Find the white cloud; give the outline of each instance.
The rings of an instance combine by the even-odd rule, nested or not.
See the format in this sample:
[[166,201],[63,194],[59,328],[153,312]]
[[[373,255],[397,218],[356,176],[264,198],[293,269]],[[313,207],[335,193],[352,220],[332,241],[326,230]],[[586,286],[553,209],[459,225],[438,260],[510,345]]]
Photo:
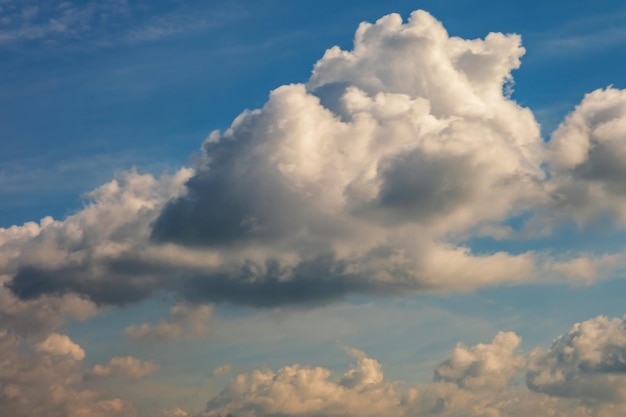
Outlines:
[[[76,293],[102,304],[125,304],[150,297],[160,291],[170,292],[190,303],[229,302],[256,306],[307,305],[331,302],[351,294],[397,295],[420,290],[466,290],[492,285],[563,281],[588,283],[623,267],[624,254],[575,254],[557,247],[551,253],[498,251],[476,254],[465,241],[481,236],[518,237],[508,221],[516,216],[552,225],[554,208],[577,221],[604,211],[622,211],[621,194],[615,190],[622,163],[614,157],[608,165],[603,159],[620,154],[619,135],[624,92],[613,89],[591,93],[555,133],[552,144],[545,146],[532,112],[513,101],[505,91],[524,52],[518,35],[490,34],[483,39],[466,40],[448,35],[441,23],[425,12],[417,11],[405,22],[395,14],[359,26],[352,51],[331,48],[316,64],[309,83],[282,86],[273,91],[263,108],[242,113],[224,133],[213,132],[205,142],[197,167],[159,178],[130,171],[90,193],[88,206],[65,219],[1,230],[0,253],[5,255],[0,273],[9,277],[8,287],[22,299],[34,299],[42,295]],[[145,324],[128,329],[129,334],[168,338],[184,332],[181,327],[167,320],[156,326]],[[583,149],[596,149],[586,157]],[[549,162],[549,176],[543,168]]]
[[611,319],[602,316],[576,324],[565,334],[556,339],[550,349],[538,349],[531,353],[527,378],[528,386],[534,390],[555,396],[585,398],[601,401],[612,401],[623,402],[626,398],[626,333],[626,320],[617,318]]
[[[624,320],[600,317],[576,325],[564,335],[557,338],[551,349],[536,349],[527,355],[518,350],[521,340],[514,332],[500,332],[488,343],[467,347],[459,343],[435,369],[433,383],[413,386],[384,378],[381,364],[355,349],[346,349],[358,362],[341,377],[335,377],[331,371],[323,368],[296,364],[276,370],[262,369],[235,376],[228,387],[208,401],[205,411],[194,415],[208,417],[230,413],[245,417],[282,416],[366,416],[371,415],[469,417],[525,417],[531,415],[559,417],[619,417],[626,411],[626,397],[612,395],[617,392],[623,392],[624,350],[626,343]],[[530,390],[519,384],[519,375],[526,372]],[[562,370],[567,377],[556,382],[557,376]],[[596,373],[597,379],[580,373]]]
[[75,360],[79,361],[85,358],[85,352],[81,347],[73,342],[68,336],[55,333],[52,333],[43,341],[36,345],[36,351],[56,355],[69,355]]
[[85,374],[86,378],[93,379],[98,379],[114,377],[124,377],[133,380],[137,380],[145,378],[155,373],[160,368],[156,363],[149,361],[145,361],[129,356],[124,357],[114,357],[106,365],[96,365]]
[[[207,338],[213,309],[206,302],[229,302],[254,306],[307,305],[330,302],[352,294],[405,294],[422,290],[464,290],[491,285],[562,281],[589,282],[624,266],[622,253],[593,256],[557,248],[551,253],[474,253],[465,242],[477,236],[518,237],[508,221],[520,214],[548,224],[571,220],[586,226],[607,214],[618,227],[626,225],[625,193],[621,183],[626,172],[626,92],[612,87],[590,93],[544,144],[532,112],[510,98],[512,75],[524,53],[519,36],[493,33],[482,39],[468,40],[449,36],[441,24],[426,12],[417,11],[405,22],[396,14],[359,26],[352,51],[330,48],[316,64],[309,82],[277,87],[262,108],[242,113],[225,132],[213,132],[205,142],[197,167],[158,177],[128,171],[90,193],[85,207],[61,221],[49,218],[0,230],[0,408],[12,416],[137,416],[132,403],[80,388],[81,379],[125,376],[137,380],[155,372],[158,365],[131,357],[117,357],[84,373],[84,349],[59,332],[67,318],[87,319],[97,313],[96,304],[128,304],[165,292],[182,299],[160,323],[129,326],[125,332],[134,339]],[[208,402],[204,415],[233,412],[240,416],[272,416],[427,415],[493,417],[538,415],[602,417],[624,415],[625,320],[600,318],[576,325],[549,349],[536,350],[527,358],[517,351],[521,339],[513,333],[500,333],[489,343],[469,347],[459,344],[435,370],[435,383],[411,388],[385,379],[381,364],[358,350],[348,349],[357,363],[340,376],[320,367],[296,364],[275,371],[263,369],[236,376],[228,387]],[[18,35],[31,39],[82,28],[94,12],[63,5],[62,18],[42,25],[26,25],[21,32],[0,32],[0,43]],[[529,390],[514,381],[525,370]],[[166,34],[148,26],[143,38]],[[163,412],[168,416],[187,416],[181,408]],[[24,16],[36,20],[42,13],[33,9]],[[215,369],[216,375],[228,372],[230,364]]]
[[[61,294],[68,292],[80,293],[100,302],[132,301],[144,297],[154,289],[155,277],[148,271],[140,272],[133,268],[135,252],[142,252],[144,257],[167,258],[164,250],[145,251],[148,229],[163,201],[179,192],[181,184],[189,175],[190,170],[182,169],[173,176],[164,176],[158,180],[150,175],[141,175],[133,171],[122,173],[119,177],[89,193],[87,197],[91,200],[83,209],[61,221],[45,219],[40,226],[33,224],[7,229],[0,229],[7,239],[0,249],[0,253],[6,255],[2,273],[11,276],[28,275],[26,286],[19,289],[9,283],[13,291],[23,299],[35,298],[42,294],[40,285],[47,287],[43,293]],[[120,279],[130,267],[132,279]]]
[[324,368],[295,365],[283,367],[276,372],[267,369],[257,370],[249,374],[241,374],[234,378],[229,386],[208,403],[206,413],[201,415],[212,416],[228,413],[244,417],[249,416],[273,415],[340,416],[357,415],[361,416],[398,415],[401,400],[393,385],[383,381],[382,370],[378,362],[366,357],[361,351],[351,350],[350,352],[357,360],[356,366],[350,370],[338,381],[333,381],[330,371]]
[[82,379],[82,360],[85,355],[84,350],[65,335],[51,333],[39,342],[18,336],[15,332],[0,328],[0,409],[2,413],[14,417],[131,417],[139,416],[137,409],[128,401],[120,399],[107,399],[99,392],[83,389],[79,385]]
[[626,190],[623,185],[623,180],[626,173],[626,143],[623,139],[626,128],[626,91],[609,87],[588,94],[552,135],[550,143],[550,162],[554,177],[552,182],[555,207],[561,211],[566,211],[568,218],[584,225],[598,221],[607,214],[618,226],[626,226]]
[[477,388],[495,388],[506,386],[524,364],[524,357],[516,352],[522,340],[514,332],[501,332],[494,338],[490,344],[478,344],[470,349],[459,343],[452,352],[450,358],[440,364],[435,371],[435,380],[456,383],[459,387],[468,389]]

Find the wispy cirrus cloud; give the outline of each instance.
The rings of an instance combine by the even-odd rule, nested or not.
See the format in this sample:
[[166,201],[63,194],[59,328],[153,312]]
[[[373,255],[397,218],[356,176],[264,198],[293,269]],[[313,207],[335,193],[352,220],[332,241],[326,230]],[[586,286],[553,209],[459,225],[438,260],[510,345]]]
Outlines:
[[60,1],[44,3],[27,1],[23,2],[7,2],[0,6],[0,47],[23,42],[44,42],[51,45],[67,42],[77,41],[85,45],[105,47],[154,41],[175,36],[188,35],[213,28],[233,19],[239,18],[244,14],[239,10],[235,14],[231,9],[225,8],[206,9],[201,12],[187,10],[183,7],[168,5],[164,7],[152,2],[129,2],[121,0],[103,2],[87,1],[74,2]]
[[542,58],[579,55],[580,56],[597,51],[611,48],[626,44],[626,11],[602,15],[595,15],[591,17],[581,18],[556,27],[547,32],[534,35],[537,44],[533,54]]

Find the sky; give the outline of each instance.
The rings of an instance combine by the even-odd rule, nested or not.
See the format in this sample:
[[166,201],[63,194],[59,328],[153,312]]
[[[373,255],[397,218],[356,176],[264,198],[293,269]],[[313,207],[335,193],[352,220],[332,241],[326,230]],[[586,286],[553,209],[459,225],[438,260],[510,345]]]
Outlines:
[[623,303],[626,263],[626,5],[621,1],[399,1],[252,0],[210,1],[62,1],[0,0],[0,413],[18,417],[211,417],[231,413],[237,417],[441,416],[446,417],[612,417],[626,414],[626,318]]

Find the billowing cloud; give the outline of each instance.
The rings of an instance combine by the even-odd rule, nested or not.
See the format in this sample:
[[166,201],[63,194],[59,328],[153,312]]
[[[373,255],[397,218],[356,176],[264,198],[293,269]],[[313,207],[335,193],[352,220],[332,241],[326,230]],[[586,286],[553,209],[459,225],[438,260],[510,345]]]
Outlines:
[[[47,294],[35,299],[22,300],[2,284],[0,288],[0,410],[5,414],[17,417],[134,417],[140,414],[130,401],[117,398],[110,398],[101,392],[81,387],[84,372],[82,362],[86,355],[85,350],[61,330],[69,320],[86,320],[97,314],[99,310],[93,302],[73,294],[56,295]],[[18,258],[29,255],[22,252],[43,229],[55,223],[51,218],[45,218],[40,224],[28,223],[23,226],[0,229],[0,283],[5,284],[10,278],[10,273],[19,263]]]
[[[154,225],[152,236],[157,242],[169,242],[218,252],[227,256],[219,272],[198,275],[191,283],[193,297],[215,301],[256,302],[246,299],[253,291],[262,303],[317,302],[343,296],[349,292],[390,293],[422,288],[471,287],[495,282],[527,280],[533,273],[534,262],[530,254],[515,256],[504,253],[474,257],[469,249],[443,243],[445,236],[465,233],[475,229],[493,229],[511,214],[521,212],[541,196],[543,150],[538,126],[529,110],[519,106],[502,92],[524,51],[518,36],[493,34],[482,40],[469,41],[449,37],[442,25],[425,12],[414,12],[406,24],[396,14],[359,27],[352,52],[331,48],[315,66],[310,83],[284,86],[272,92],[264,108],[241,114],[224,134],[214,132],[203,145],[205,159],[186,184],[186,193],[167,204]],[[446,267],[433,260],[447,258]],[[466,269],[476,271],[472,276],[463,276]]]
[[231,384],[217,396],[209,401],[205,415],[212,416],[231,412],[241,417],[268,415],[282,416],[295,415],[313,416],[318,415],[334,416],[353,415],[365,416],[386,415],[398,415],[401,400],[393,385],[383,381],[382,369],[379,363],[357,350],[349,350],[357,360],[356,366],[347,372],[338,381],[332,380],[330,371],[323,368],[298,365],[287,366],[275,372],[268,369],[258,370],[248,374],[241,374],[232,380]]
[[36,350],[39,352],[47,353],[60,356],[68,355],[78,361],[84,359],[85,353],[81,347],[73,342],[68,336],[55,333],[52,333],[44,340],[36,345]]
[[173,339],[182,337],[199,338],[206,338],[209,334],[209,322],[213,313],[212,307],[205,305],[199,306],[179,304],[171,308],[168,316],[162,321],[156,325],[151,325],[147,323],[127,327],[125,331],[127,335],[134,339],[153,341]]
[[85,354],[83,349],[66,335],[53,333],[38,342],[26,340],[10,331],[0,328],[0,409],[4,414],[16,417],[77,417],[81,416],[100,417],[133,417],[139,415],[137,409],[128,401],[120,399],[105,399],[100,392],[80,388],[79,384],[82,379],[82,360]]
[[561,210],[567,211],[569,217],[581,224],[593,223],[608,215],[617,225],[624,226],[626,222],[626,188],[623,183],[626,172],[626,142],[623,135],[626,130],[626,91],[609,87],[588,94],[553,134],[550,142],[551,166],[554,176],[554,204]]
[[[550,225],[569,220],[585,227],[606,219],[618,227],[626,225],[626,193],[621,183],[626,171],[626,91],[611,87],[589,93],[544,144],[534,114],[511,99],[512,75],[524,53],[519,35],[492,33],[481,39],[450,37],[440,22],[424,11],[417,11],[405,22],[395,14],[358,26],[352,50],[331,47],[316,64],[308,82],[277,87],[262,108],[241,113],[225,132],[212,132],[203,144],[196,166],[158,177],[127,171],[87,195],[85,206],[60,221],[49,217],[0,230],[0,410],[15,417],[132,417],[140,414],[132,403],[82,386],[87,380],[120,377],[139,379],[152,375],[159,366],[127,355],[84,370],[85,350],[64,333],[67,320],[92,318],[102,306],[128,304],[163,294],[179,301],[161,322],[130,325],[125,332],[132,339],[148,341],[208,337],[213,301],[267,307],[283,305],[304,306],[331,302],[352,294],[393,295],[433,290],[467,290],[485,286],[560,281],[589,282],[624,266],[624,254],[573,254],[563,247],[549,252],[473,252],[471,242],[474,237],[516,238],[526,219]],[[521,337],[511,332],[498,333],[491,342],[472,346],[458,345],[435,369],[433,383],[413,386],[385,379],[382,364],[357,349],[346,349],[356,363],[340,376],[322,367],[298,364],[240,374],[205,406],[203,417],[232,412],[239,416],[373,416],[524,417],[530,415],[581,417],[612,417],[626,414],[626,325],[623,319],[598,318],[576,325],[547,349],[537,349],[526,355],[519,351]],[[44,28],[61,32],[74,27],[68,22],[46,20]],[[37,21],[42,11],[24,8],[23,21]],[[168,417],[193,415],[177,407],[161,414]],[[214,369],[214,376],[230,372],[230,364]],[[71,7],[58,8],[64,17]]]
[[[492,33],[481,39],[450,37],[441,23],[424,11],[415,11],[406,22],[394,14],[358,26],[352,50],[329,49],[315,65],[309,82],[277,87],[262,108],[241,113],[225,132],[213,132],[204,143],[196,167],[157,177],[130,171],[88,194],[86,207],[61,221],[47,218],[38,223],[0,230],[0,274],[6,277],[7,287],[22,300],[33,300],[46,295],[78,295],[98,304],[128,304],[168,291],[189,304],[221,302],[267,307],[281,305],[304,306],[332,302],[351,294],[392,295],[431,290],[467,290],[485,286],[558,281],[589,282],[624,266],[624,254],[577,254],[555,248],[551,253],[497,251],[474,253],[471,238],[490,236],[496,239],[518,237],[525,219],[550,219],[554,210],[581,223],[597,213],[621,211],[621,193],[615,190],[621,170],[619,133],[622,123],[624,92],[611,88],[590,94],[554,134],[549,146],[543,141],[534,115],[511,99],[512,71],[518,68],[524,51],[519,35]],[[168,338],[185,331],[167,319],[161,324],[130,327],[130,336]]]
[[550,349],[538,349],[531,354],[527,376],[528,388],[555,396],[566,397],[587,398],[602,401],[615,401],[622,402],[626,400],[626,320],[617,318],[611,319],[601,316],[584,322],[575,324],[567,333],[557,338]]
[[89,379],[99,379],[115,377],[124,377],[133,380],[137,380],[145,378],[155,373],[160,367],[155,363],[150,361],[146,361],[129,356],[125,357],[114,357],[106,365],[96,365],[84,375]]
[[180,185],[189,176],[189,170],[184,169],[171,176],[164,176],[158,180],[151,175],[142,175],[133,171],[124,173],[112,181],[98,188],[87,195],[89,202],[83,209],[61,221],[45,218],[39,225],[32,223],[20,227],[0,230],[6,237],[5,244],[0,247],[4,260],[3,273],[14,276],[7,286],[22,299],[33,299],[45,294],[79,293],[98,303],[122,304],[145,298],[158,288],[165,285],[154,272],[159,268],[159,262],[151,264],[151,270],[132,267],[141,256],[145,265],[150,265],[150,258],[165,260],[175,254],[168,253],[167,248],[147,249],[145,243],[149,229],[149,223],[153,221],[162,202],[180,191]]
[[448,359],[440,364],[435,371],[435,381],[452,382],[463,388],[503,387],[507,385],[510,380],[524,364],[524,357],[515,352],[522,340],[514,332],[501,332],[494,338],[490,344],[479,344],[469,349],[461,344],[457,345]]

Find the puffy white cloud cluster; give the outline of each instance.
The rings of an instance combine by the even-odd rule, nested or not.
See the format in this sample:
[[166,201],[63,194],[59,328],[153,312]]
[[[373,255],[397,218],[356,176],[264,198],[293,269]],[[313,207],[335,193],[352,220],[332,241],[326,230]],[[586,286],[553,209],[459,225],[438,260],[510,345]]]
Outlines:
[[524,358],[516,352],[521,342],[521,338],[512,332],[501,332],[488,344],[479,344],[470,348],[459,343],[451,353],[450,357],[437,367],[434,374],[435,381],[452,382],[463,388],[469,388],[500,387],[506,385],[511,378],[517,373],[524,363]]
[[85,358],[85,352],[81,347],[73,342],[68,336],[56,333],[52,333],[44,340],[36,345],[36,350],[39,352],[46,353],[58,356],[64,356],[68,355],[77,362]]
[[558,209],[566,211],[570,217],[582,225],[592,223],[608,215],[611,220],[620,226],[626,225],[626,188],[623,181],[626,176],[626,144],[624,133],[626,129],[626,91],[609,87],[588,94],[553,134],[549,145],[551,169],[555,177],[554,184],[554,203]]
[[106,399],[98,392],[80,387],[82,376],[82,360],[85,354],[82,348],[65,335],[53,333],[44,339],[37,342],[24,340],[9,330],[0,329],[0,409],[4,415],[18,417],[131,417],[139,415],[137,409],[128,401],[120,399]]
[[73,294],[56,295],[50,294],[34,299],[22,300],[4,285],[11,277],[10,273],[16,266],[20,257],[34,255],[21,251],[24,246],[34,248],[33,240],[47,227],[59,223],[47,218],[39,224],[29,223],[23,226],[0,230],[1,253],[0,262],[3,273],[0,277],[0,408],[2,414],[18,417],[129,417],[140,416],[139,412],[130,401],[118,398],[110,399],[103,391],[87,388],[82,385],[84,375],[83,362],[87,352],[62,331],[67,320],[86,320],[98,313],[97,306],[92,302]]
[[241,417],[268,415],[282,416],[311,415],[339,416],[350,415],[368,416],[387,415],[399,415],[401,398],[393,385],[384,381],[381,367],[378,362],[365,356],[363,352],[351,349],[350,353],[357,358],[356,366],[344,374],[340,381],[334,381],[329,370],[323,368],[298,365],[287,366],[275,372],[268,369],[257,370],[249,374],[241,374],[234,378],[230,385],[208,403],[206,412],[201,415],[213,416],[230,412]]
[[170,309],[169,315],[162,321],[155,325],[144,323],[140,325],[134,325],[127,327],[125,331],[127,335],[134,339],[154,341],[181,338],[179,337],[206,338],[209,334],[209,322],[213,313],[213,307],[206,305],[197,306],[193,305],[178,304]]
[[[196,415],[206,417],[229,413],[245,417],[280,416],[366,416],[370,415],[472,417],[524,417],[530,415],[561,417],[619,417],[626,411],[626,398],[615,393],[623,393],[626,340],[626,320],[599,317],[578,324],[557,339],[551,349],[535,349],[529,355],[518,351],[521,340],[514,332],[500,332],[491,342],[468,347],[458,344],[435,370],[433,383],[427,385],[411,386],[384,378],[381,364],[355,349],[347,350],[357,361],[356,365],[338,378],[329,369],[295,364],[275,371],[263,369],[236,376],[229,386],[207,403],[206,410]],[[525,373],[529,389],[519,384],[519,375]]]
[[[45,218],[39,223],[33,222],[0,230],[0,387],[0,410],[8,415],[19,417],[131,417],[141,415],[130,401],[118,398],[108,399],[102,383],[94,387],[84,383],[89,380],[118,377],[141,379],[153,373],[159,368],[155,363],[130,357],[115,357],[108,364],[98,365],[89,370],[83,370],[84,349],[61,332],[67,320],[86,320],[98,313],[97,302],[127,302],[138,297],[133,292],[153,291],[159,285],[143,285],[155,281],[145,273],[142,278],[122,267],[124,254],[132,255],[140,251],[145,255],[167,260],[167,248],[143,251],[148,240],[149,224],[157,215],[161,204],[180,190],[181,185],[189,175],[189,170],[182,170],[173,176],[157,179],[152,176],[128,172],[90,193],[88,203],[83,209],[61,221]],[[208,306],[192,307],[174,307],[172,315],[179,321],[192,320],[181,325],[186,333],[204,337],[208,330],[206,322],[212,311]],[[27,278],[18,291],[13,278],[22,274]]]
[[[36,298],[44,294],[78,293],[96,302],[122,304],[145,298],[161,285],[160,276],[145,268],[134,266],[139,262],[147,266],[153,258],[164,260],[173,255],[164,248],[147,248],[149,225],[158,214],[158,210],[164,201],[178,193],[182,184],[189,175],[190,170],[182,169],[172,176],[163,176],[157,179],[150,175],[142,175],[133,171],[122,173],[119,177],[89,193],[86,207],[60,222],[45,217],[40,224],[29,223],[23,226],[0,230],[0,258],[4,260],[1,273],[13,277],[6,285],[22,299]],[[158,268],[158,263],[149,268]]]
[[[32,300],[21,300],[3,285],[9,277],[5,275],[0,278],[0,409],[2,414],[18,417],[132,417],[138,415],[136,408],[128,401],[120,399],[109,399],[100,392],[84,388],[80,385],[83,375],[82,362],[86,352],[68,336],[59,332],[67,319],[88,319],[96,313],[96,306],[91,302],[73,295],[55,296],[48,295]],[[15,238],[28,240],[50,221],[45,219],[41,225],[28,224],[23,227],[3,230],[0,236],[13,244],[16,239],[6,239],[8,234]],[[11,262],[11,245],[5,246],[0,260],[5,266]]]
[[535,391],[542,392],[555,396],[593,399],[601,401],[626,401],[626,320],[617,318],[611,319],[601,316],[575,325],[565,334],[556,339],[550,349],[538,349],[531,354],[527,378],[528,386]]
[[[442,25],[426,12],[417,11],[404,24],[398,15],[386,16],[374,24],[360,25],[352,52],[331,48],[316,65],[309,83],[284,86],[273,91],[263,109],[242,113],[225,133],[214,132],[204,144],[204,161],[186,185],[187,193],[168,203],[153,227],[153,239],[207,249],[225,256],[219,270],[194,280],[195,297],[265,304],[314,301],[340,297],[350,292],[397,292],[412,288],[469,288],[492,283],[524,281],[533,277],[535,262],[531,254],[513,255],[504,253],[476,256],[467,248],[446,242],[446,237],[471,233],[505,235],[510,231],[500,223],[542,199],[544,149],[537,124],[530,110],[522,108],[501,91],[524,51],[517,35],[490,34],[485,40],[465,40],[448,36]],[[247,301],[247,291],[258,294],[260,301]]]

